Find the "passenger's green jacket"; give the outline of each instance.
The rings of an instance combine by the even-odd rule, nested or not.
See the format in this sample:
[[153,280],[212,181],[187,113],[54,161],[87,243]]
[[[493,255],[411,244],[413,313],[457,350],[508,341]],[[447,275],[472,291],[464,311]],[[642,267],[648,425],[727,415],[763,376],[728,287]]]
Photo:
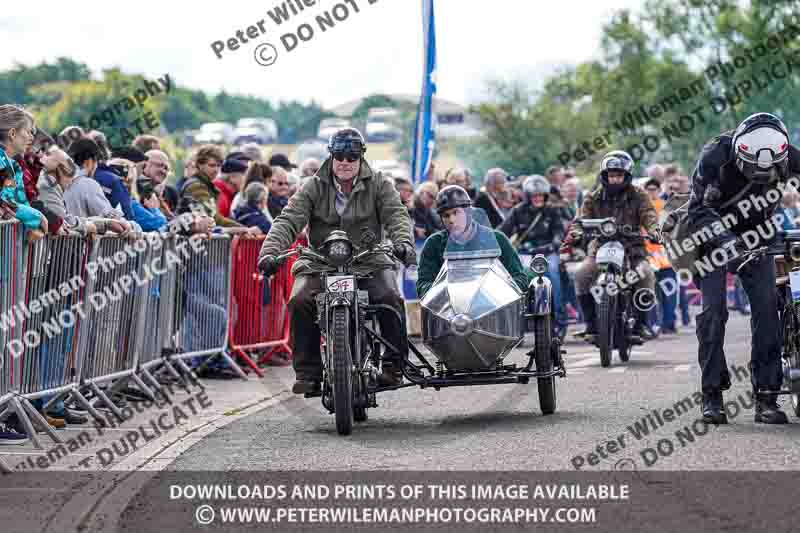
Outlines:
[[[363,229],[368,228],[381,237],[385,228],[392,243],[405,245],[408,250],[414,250],[411,219],[393,183],[379,172],[373,172],[367,162],[362,160],[360,170],[341,217],[336,209],[337,188],[332,173],[332,164],[330,156],[323,164],[316,175],[305,179],[301,187],[275,220],[259,254],[259,262],[266,256],[277,256],[287,250],[295,241],[297,235],[308,225],[308,236],[312,248],[319,248],[333,230],[344,230],[357,248],[361,243]],[[377,254],[364,261],[358,271],[370,271],[395,267],[395,262],[384,254]],[[301,256],[292,269],[294,275],[304,274],[316,267],[309,258]],[[409,260],[415,263],[416,259],[413,253]]]
[[[422,250],[418,268],[418,276],[416,287],[418,297],[422,299],[431,287],[444,263],[444,256],[448,241],[448,232],[444,230],[433,234],[425,242]],[[501,251],[500,261],[522,291],[526,291],[531,278],[525,271],[517,253],[506,236],[501,232],[493,230]]]

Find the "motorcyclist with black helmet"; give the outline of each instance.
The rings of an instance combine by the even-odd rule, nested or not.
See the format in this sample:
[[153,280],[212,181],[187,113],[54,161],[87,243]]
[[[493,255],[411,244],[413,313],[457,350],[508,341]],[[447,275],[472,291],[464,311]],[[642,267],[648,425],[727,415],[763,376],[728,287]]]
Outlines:
[[[726,284],[728,271],[735,272],[743,262],[741,255],[747,248],[763,246],[774,235],[775,227],[771,219],[782,194],[767,194],[772,189],[779,189],[784,181],[800,170],[800,153],[790,142],[788,129],[779,118],[769,113],[756,113],[743,121],[736,130],[723,133],[712,140],[704,147],[693,175],[690,201],[688,207],[688,220],[693,234],[704,234],[704,229],[714,227],[714,236],[700,247],[701,260],[717,249],[726,250],[727,262],[711,271],[698,272],[704,310],[696,318],[696,331],[699,343],[698,357],[702,375],[703,417],[707,423],[727,424],[722,393],[730,388],[731,381],[723,349],[726,323],[728,318]],[[775,286],[776,278],[774,259],[770,255],[746,263],[738,273],[750,301],[752,314],[751,380],[755,395],[755,423],[781,424],[789,422],[777,403],[777,396],[768,392],[780,390],[782,384],[781,347]],[[760,241],[746,243],[740,238],[745,232],[758,237]],[[764,200],[759,209],[751,199],[756,197]],[[776,203],[766,202],[770,196],[778,199]]]
[[[355,128],[345,128],[332,135],[328,144],[329,156],[315,176],[308,178],[275,220],[259,254],[259,269],[267,275],[275,273],[281,267],[277,257],[294,243],[297,235],[307,227],[311,247],[319,249],[333,230],[344,230],[354,246],[360,246],[366,233],[370,232],[381,239],[385,229],[394,246],[394,254],[408,266],[417,263],[410,216],[391,180],[372,170],[364,157],[367,148],[363,136]],[[288,304],[293,348],[293,362],[297,380],[292,390],[299,395],[319,391],[322,374],[320,350],[320,330],[315,321],[315,295],[322,290],[320,275],[313,272],[323,267],[302,254],[293,267],[295,281]],[[385,254],[376,254],[358,264],[355,270],[371,274],[371,278],[359,279],[359,288],[367,290],[371,304],[389,305],[404,314],[404,304],[397,288],[394,260]],[[407,350],[407,340],[397,317],[383,312],[380,317],[381,332],[392,345],[398,347],[402,354],[387,353],[379,380],[382,385],[397,385],[402,382],[401,361]]]
[[568,324],[566,313],[562,306],[559,249],[565,237],[564,221],[561,208],[550,206],[548,201],[551,195],[551,185],[544,176],[534,175],[525,179],[522,188],[526,201],[516,206],[498,229],[508,237],[516,240],[516,248],[520,254],[529,255],[543,254],[547,257],[549,266],[547,275],[552,285],[554,308],[556,312],[554,327],[557,336],[562,337],[566,331]]
[[470,213],[473,203],[467,191],[458,185],[451,185],[443,188],[436,196],[436,209],[446,229],[435,233],[426,240],[421,253],[416,287],[419,298],[423,298],[433,284],[443,264],[446,249],[456,243],[468,249],[478,249],[499,247],[501,252],[500,261],[522,291],[527,291],[529,279],[524,270],[516,251],[503,233],[492,229],[487,218],[485,226],[478,224]]
[[[632,271],[636,273],[635,289],[649,291],[655,302],[655,275],[648,261],[648,256],[641,233],[641,227],[655,242],[660,242],[661,238],[658,226],[658,215],[646,191],[632,183],[634,161],[628,153],[618,150],[606,154],[601,163],[601,170],[598,178],[599,186],[586,195],[577,218],[570,228],[568,241],[575,245],[583,240],[584,234],[579,219],[614,218],[618,227],[622,228],[622,238]],[[576,291],[587,325],[586,329],[578,335],[597,335],[596,311],[594,297],[590,291],[597,274],[595,259],[598,248],[597,240],[588,243],[587,255],[576,273]],[[649,309],[637,309],[635,333],[643,339],[652,339],[655,335],[649,327],[647,318]]]

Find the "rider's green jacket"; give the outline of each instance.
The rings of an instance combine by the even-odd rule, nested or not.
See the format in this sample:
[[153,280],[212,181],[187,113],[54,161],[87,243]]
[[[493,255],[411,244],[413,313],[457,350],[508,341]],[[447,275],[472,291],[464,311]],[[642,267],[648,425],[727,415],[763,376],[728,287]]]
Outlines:
[[[444,256],[448,243],[448,233],[445,229],[430,236],[425,242],[421,254],[418,267],[418,276],[416,287],[418,296],[421,300],[433,284],[444,262]],[[523,267],[517,253],[506,236],[500,231],[492,230],[496,238],[501,251],[500,261],[522,291],[526,291],[530,280]]]
[[[357,248],[361,243],[363,231],[368,229],[378,236],[384,235],[384,229],[393,243],[403,245],[409,250],[414,250],[412,230],[413,225],[407,209],[391,181],[379,172],[374,172],[366,161],[362,160],[359,174],[355,179],[352,191],[342,208],[341,214],[337,206],[337,187],[333,176],[330,156],[315,176],[307,178],[274,222],[259,254],[259,262],[266,256],[278,256],[293,244],[298,234],[308,226],[308,237],[312,247],[319,248],[333,230],[344,230]],[[353,270],[367,272],[395,267],[394,261],[385,254],[377,254],[366,259]],[[301,256],[291,270],[294,275],[306,274],[320,267],[306,256]],[[416,263],[416,255],[412,252],[408,260]]]

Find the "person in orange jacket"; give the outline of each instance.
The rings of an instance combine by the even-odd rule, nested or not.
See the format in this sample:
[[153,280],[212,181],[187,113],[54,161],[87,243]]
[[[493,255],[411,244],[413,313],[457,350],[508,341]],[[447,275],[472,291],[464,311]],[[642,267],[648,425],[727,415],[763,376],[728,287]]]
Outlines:
[[[678,281],[676,273],[669,260],[663,246],[646,241],[645,246],[649,254],[649,261],[656,275],[656,288],[658,299],[654,304],[661,306],[662,314],[660,328],[660,334],[677,334],[676,323],[676,314]],[[660,198],[662,190],[661,182],[654,177],[643,185],[660,219],[661,219],[665,201]],[[672,280],[672,283],[661,283],[668,279]],[[655,307],[650,318],[655,314]]]

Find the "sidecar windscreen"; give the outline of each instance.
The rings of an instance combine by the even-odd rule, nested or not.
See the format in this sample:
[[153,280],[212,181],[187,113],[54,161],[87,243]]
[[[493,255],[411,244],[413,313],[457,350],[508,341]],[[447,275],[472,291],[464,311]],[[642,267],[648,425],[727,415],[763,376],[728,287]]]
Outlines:
[[448,231],[448,240],[444,255],[444,259],[473,259],[501,257],[501,250],[494,232],[485,211],[479,208],[463,208],[457,210],[455,225],[454,229]]

